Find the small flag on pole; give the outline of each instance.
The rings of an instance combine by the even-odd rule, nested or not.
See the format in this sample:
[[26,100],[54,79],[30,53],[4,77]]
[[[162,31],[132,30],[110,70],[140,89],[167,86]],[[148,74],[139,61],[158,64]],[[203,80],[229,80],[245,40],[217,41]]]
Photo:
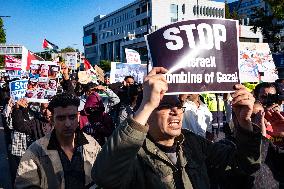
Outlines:
[[91,64],[90,63],[87,59],[84,59],[84,64],[85,70],[88,70],[92,68]]
[[55,50],[59,49],[58,48],[58,46],[52,43],[45,39],[44,38],[43,43],[42,45],[44,49]]

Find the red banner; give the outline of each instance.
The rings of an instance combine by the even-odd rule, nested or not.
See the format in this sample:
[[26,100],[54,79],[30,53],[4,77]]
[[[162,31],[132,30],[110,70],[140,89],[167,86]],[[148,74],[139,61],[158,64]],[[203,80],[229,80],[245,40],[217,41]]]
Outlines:
[[16,58],[12,56],[6,55],[5,56],[5,69],[8,70],[21,70],[21,63],[22,63],[21,59]]

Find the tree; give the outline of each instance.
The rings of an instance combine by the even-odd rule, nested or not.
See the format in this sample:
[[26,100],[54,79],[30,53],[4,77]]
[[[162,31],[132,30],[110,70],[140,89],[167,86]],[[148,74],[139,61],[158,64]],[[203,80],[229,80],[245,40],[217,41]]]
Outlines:
[[256,8],[254,9],[254,13],[252,16],[251,23],[253,26],[252,31],[256,32],[259,28],[262,33],[262,34],[267,41],[269,43],[273,44],[273,50],[272,48],[273,53],[278,51],[279,41],[280,41],[279,37],[280,31],[284,27],[280,24],[280,20],[284,18],[284,6],[281,1],[269,0],[264,0],[270,7],[270,12],[266,9],[262,8]]
[[230,19],[239,20],[241,18],[237,12],[237,9],[234,9],[231,13],[229,7],[229,6],[227,2],[227,0],[225,0],[225,17],[226,19]]
[[[3,26],[3,21],[1,17],[0,20],[0,43],[6,43],[6,36]],[[4,67],[4,56],[2,55],[0,55],[0,67]]]
[[60,52],[62,53],[73,52],[77,52],[75,49],[69,46],[67,47],[63,49],[62,48]]
[[111,69],[111,62],[108,60],[101,60],[98,66],[102,69],[105,71],[103,72],[109,72]]

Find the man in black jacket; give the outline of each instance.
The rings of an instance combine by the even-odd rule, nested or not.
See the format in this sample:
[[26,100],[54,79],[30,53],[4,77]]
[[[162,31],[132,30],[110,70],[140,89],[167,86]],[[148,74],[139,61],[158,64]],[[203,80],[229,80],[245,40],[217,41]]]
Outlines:
[[32,141],[34,141],[42,137],[51,132],[53,128],[51,123],[50,122],[51,112],[47,109],[48,103],[42,103],[40,107],[40,112],[35,112],[32,118],[30,118],[29,113],[28,104],[27,100],[24,98],[18,101],[14,108],[12,112],[12,116],[13,128],[17,131],[27,134],[31,136]]

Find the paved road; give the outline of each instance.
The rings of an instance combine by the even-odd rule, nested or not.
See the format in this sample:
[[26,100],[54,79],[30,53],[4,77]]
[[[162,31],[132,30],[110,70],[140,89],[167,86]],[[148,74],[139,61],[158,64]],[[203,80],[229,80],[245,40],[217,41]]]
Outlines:
[[0,188],[9,189],[11,189],[12,188],[10,174],[9,164],[7,151],[6,147],[6,143],[4,133],[4,129],[2,123],[1,114],[0,116]]

